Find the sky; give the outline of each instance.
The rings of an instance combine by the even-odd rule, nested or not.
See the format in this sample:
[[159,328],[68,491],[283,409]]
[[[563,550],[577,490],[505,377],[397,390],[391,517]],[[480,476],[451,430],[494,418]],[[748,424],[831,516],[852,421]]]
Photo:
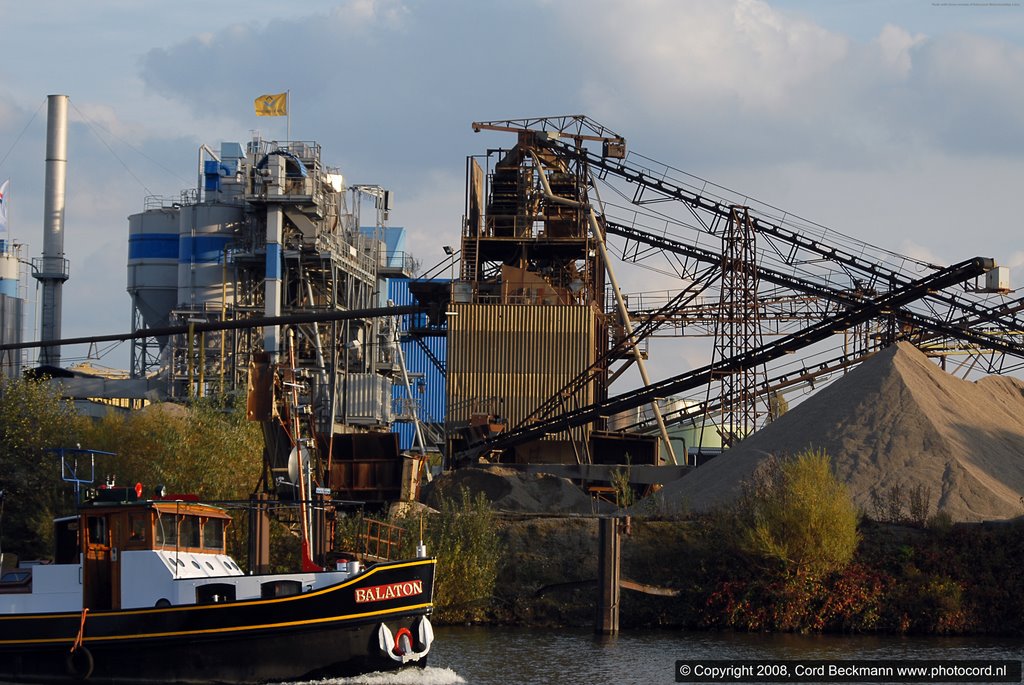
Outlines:
[[[396,194],[390,225],[407,227],[407,246],[425,266],[443,260],[442,245],[458,243],[466,156],[511,143],[502,133],[472,133],[471,121],[583,113],[625,137],[631,149],[872,244],[942,265],[981,254],[1012,268],[1013,286],[1024,282],[1024,255],[1015,205],[1024,176],[1024,11],[1021,2],[742,0],[524,0],[516,3],[444,0],[268,1],[35,0],[31,3],[0,0],[0,182],[10,177],[9,230],[27,259],[41,256],[46,96],[55,92],[71,97],[65,247],[71,276],[64,288],[63,337],[128,332],[132,313],[126,285],[128,215],[142,211],[147,196],[173,197],[195,184],[198,146],[249,140],[255,130],[267,139],[285,139],[285,119],[255,117],[252,100],[263,93],[291,92],[291,138],[320,142],[325,163],[341,168],[350,183],[380,184]],[[127,368],[128,344],[100,349],[99,365]],[[64,350],[65,363],[80,359],[86,350]],[[639,290],[647,285],[640,274],[624,285]],[[29,298],[35,302],[35,280],[28,279]]]

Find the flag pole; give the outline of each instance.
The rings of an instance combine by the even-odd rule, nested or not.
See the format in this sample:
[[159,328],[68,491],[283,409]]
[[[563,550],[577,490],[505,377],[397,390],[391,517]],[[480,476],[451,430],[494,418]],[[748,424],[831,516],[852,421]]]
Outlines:
[[290,99],[290,89],[286,91],[286,97],[285,101],[286,107],[286,139],[291,143],[290,128],[290,114],[291,110]]

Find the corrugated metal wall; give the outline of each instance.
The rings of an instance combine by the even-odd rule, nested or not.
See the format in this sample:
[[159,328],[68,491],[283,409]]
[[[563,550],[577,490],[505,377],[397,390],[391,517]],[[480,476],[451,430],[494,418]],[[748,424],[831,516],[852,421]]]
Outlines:
[[[448,398],[449,422],[456,423],[467,421],[473,411],[492,411],[487,401],[499,397],[502,403],[498,412],[508,420],[509,427],[513,427],[595,361],[596,353],[596,312],[590,307],[550,305],[456,304],[451,307],[458,314],[449,316]],[[576,402],[580,404],[592,403],[594,390],[592,386]]]
[[339,391],[339,407],[344,421],[360,425],[381,425],[388,424],[392,421],[390,399],[392,395],[392,381],[373,373],[350,373],[344,376]]
[[[416,377],[410,379],[413,393],[421,421],[437,424],[438,430],[443,430],[446,408],[446,381],[440,370],[420,345],[412,340],[400,343],[408,371]],[[388,296],[397,306],[417,304],[409,291],[409,279],[388,279]],[[395,420],[392,431],[398,434],[400,450],[412,449],[414,442],[414,423]],[[422,338],[424,344],[443,365],[447,355],[447,339],[441,335]],[[405,389],[397,377],[392,392],[395,403],[395,413],[399,414],[399,408],[406,395]],[[447,284],[449,279],[433,279]]]

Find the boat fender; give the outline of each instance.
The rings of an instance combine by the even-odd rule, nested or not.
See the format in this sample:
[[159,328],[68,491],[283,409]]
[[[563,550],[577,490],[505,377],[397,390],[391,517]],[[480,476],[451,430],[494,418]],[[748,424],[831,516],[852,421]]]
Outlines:
[[415,646],[416,651],[422,654],[426,654],[429,650],[432,644],[434,637],[431,623],[425,615],[420,620],[417,629],[418,640]]
[[85,681],[92,675],[94,668],[94,659],[89,649],[84,646],[80,646],[67,654],[66,661],[67,667],[69,674],[79,680]]

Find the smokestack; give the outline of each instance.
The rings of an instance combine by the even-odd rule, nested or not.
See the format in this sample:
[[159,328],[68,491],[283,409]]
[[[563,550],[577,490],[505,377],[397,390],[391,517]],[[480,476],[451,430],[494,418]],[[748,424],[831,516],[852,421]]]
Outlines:
[[[61,336],[61,307],[62,285],[68,278],[67,261],[64,257],[63,240],[65,205],[65,188],[67,157],[67,95],[48,95],[48,108],[45,187],[43,238],[43,254],[40,268],[33,275],[41,284],[41,310],[40,341],[59,340]],[[60,346],[41,348],[39,365],[60,366]]]

